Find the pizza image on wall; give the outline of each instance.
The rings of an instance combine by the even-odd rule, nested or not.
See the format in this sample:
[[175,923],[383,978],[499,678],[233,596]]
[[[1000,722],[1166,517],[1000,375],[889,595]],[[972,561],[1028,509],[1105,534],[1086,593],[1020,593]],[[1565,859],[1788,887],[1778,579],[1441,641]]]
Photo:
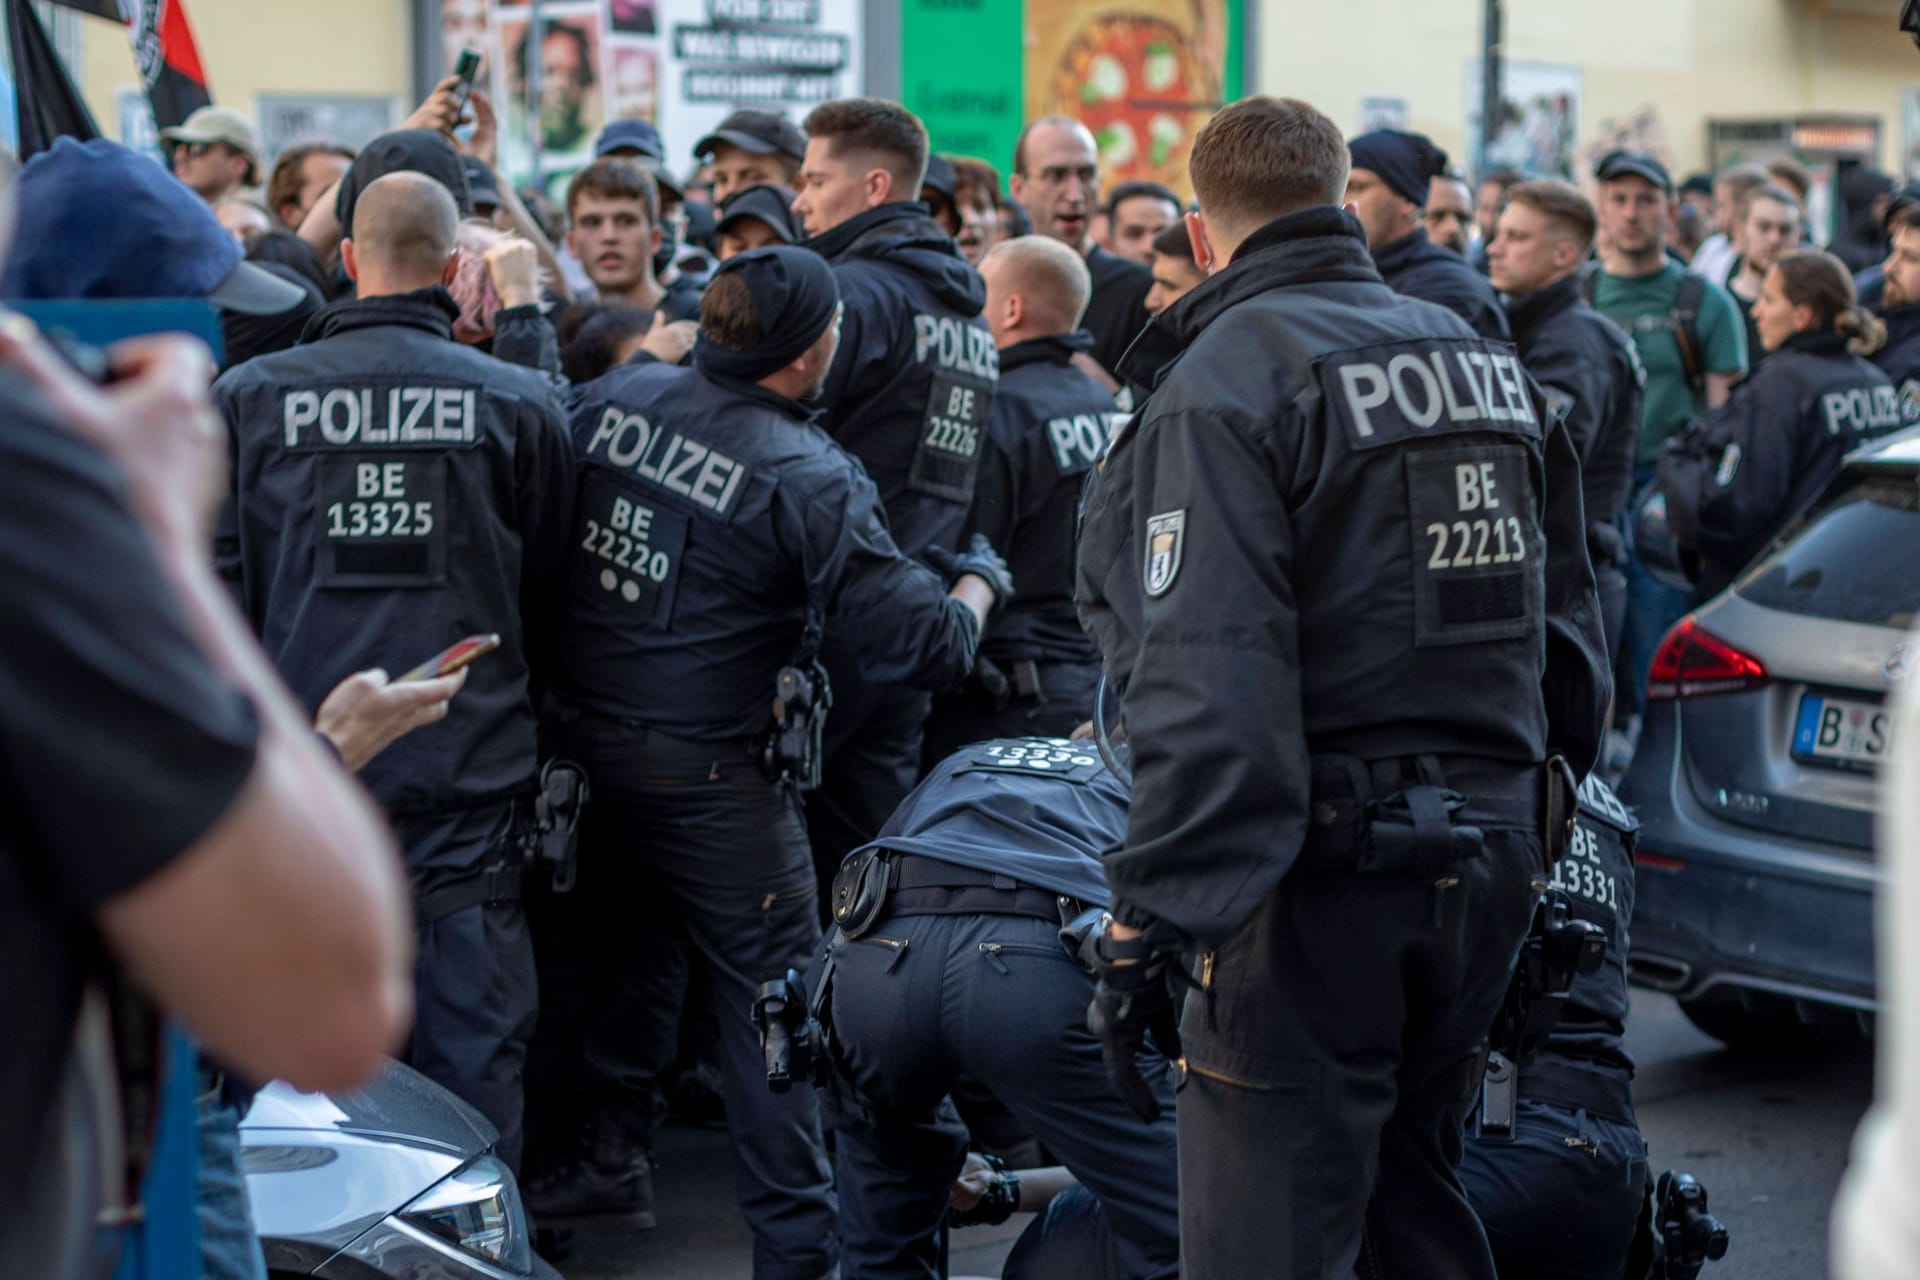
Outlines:
[[1156,3],[1152,0],[1134,0],[1126,9],[1090,4],[1029,5],[1029,95],[1043,113],[1072,116],[1087,125],[1099,146],[1105,185],[1136,179],[1159,181],[1187,195],[1187,165],[1194,136],[1221,104],[1221,3]]

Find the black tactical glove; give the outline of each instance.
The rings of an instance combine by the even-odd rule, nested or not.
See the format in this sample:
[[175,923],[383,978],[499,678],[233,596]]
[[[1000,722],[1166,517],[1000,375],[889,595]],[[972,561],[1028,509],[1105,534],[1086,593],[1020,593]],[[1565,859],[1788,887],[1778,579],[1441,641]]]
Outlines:
[[991,1173],[984,1192],[978,1202],[968,1210],[949,1209],[949,1225],[960,1228],[982,1225],[996,1225],[1006,1222],[1019,1207],[1020,1184],[1017,1175],[1007,1170],[1004,1161],[992,1155],[979,1155],[979,1159],[989,1166]]
[[1013,580],[1007,563],[983,534],[974,533],[965,554],[956,554],[938,546],[928,546],[923,554],[926,561],[942,574],[950,588],[961,577],[969,574],[979,577],[988,584],[995,596],[994,611],[999,612],[1012,597],[1014,590]]
[[1153,1122],[1161,1111],[1160,1103],[1136,1062],[1150,1033],[1157,1048],[1171,1063],[1182,1056],[1171,978],[1177,970],[1170,955],[1155,951],[1142,939],[1118,941],[1104,930],[1095,936],[1092,950],[1097,983],[1088,1014],[1088,1028],[1101,1041],[1109,1077],[1126,1105],[1144,1121]]

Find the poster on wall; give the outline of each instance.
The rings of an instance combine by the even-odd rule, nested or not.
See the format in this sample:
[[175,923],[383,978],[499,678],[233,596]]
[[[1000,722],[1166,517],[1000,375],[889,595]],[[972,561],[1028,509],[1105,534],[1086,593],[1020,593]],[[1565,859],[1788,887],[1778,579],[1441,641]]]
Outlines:
[[[1509,61],[1502,71],[1502,112],[1487,150],[1486,163],[1489,169],[1510,168],[1535,177],[1571,178],[1576,171],[1582,74],[1578,66]],[[1465,72],[1467,143],[1464,154],[1452,158],[1457,168],[1470,169],[1479,153],[1482,103],[1482,64],[1478,58],[1469,61]]]
[[1920,181],[1920,87],[1909,86],[1903,89],[1902,108],[1902,145],[1900,171],[1905,181]]
[[[693,144],[739,105],[785,111],[797,121],[818,102],[861,93],[862,0],[548,0],[540,5],[541,32],[535,48],[530,0],[441,0],[441,47],[448,70],[464,48],[480,49],[486,56],[475,85],[491,94],[500,120],[499,163],[516,182],[530,180],[534,166],[533,122],[541,127],[540,171],[549,194],[562,195],[568,178],[592,159],[592,146],[601,128],[612,119],[645,119],[660,127],[672,171],[683,175],[694,169]],[[530,68],[538,58],[538,103],[529,110]]]
[[1241,0],[982,0],[957,13],[949,0],[905,0],[902,31],[902,81],[906,104],[926,120],[936,148],[980,156],[1006,172],[1022,121],[1046,114],[1068,115],[1088,125],[1099,147],[1104,183],[1152,179],[1190,195],[1186,165],[1195,135],[1220,105],[1240,95]]

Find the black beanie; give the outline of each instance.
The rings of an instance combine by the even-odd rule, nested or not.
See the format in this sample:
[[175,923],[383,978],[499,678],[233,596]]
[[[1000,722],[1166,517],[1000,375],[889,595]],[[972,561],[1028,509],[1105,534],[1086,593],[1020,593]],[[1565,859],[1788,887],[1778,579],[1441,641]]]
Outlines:
[[702,329],[693,352],[694,366],[709,374],[754,382],[777,371],[810,349],[830,327],[841,302],[837,282],[827,261],[809,249],[774,245],[738,255],[721,265],[713,278],[735,273],[741,275],[760,320],[761,343],[743,351],[717,343]]
[[1349,143],[1353,168],[1368,170],[1376,174],[1396,193],[1418,206],[1424,207],[1427,202],[1431,179],[1444,171],[1449,157],[1425,136],[1393,129],[1379,129],[1360,135]]

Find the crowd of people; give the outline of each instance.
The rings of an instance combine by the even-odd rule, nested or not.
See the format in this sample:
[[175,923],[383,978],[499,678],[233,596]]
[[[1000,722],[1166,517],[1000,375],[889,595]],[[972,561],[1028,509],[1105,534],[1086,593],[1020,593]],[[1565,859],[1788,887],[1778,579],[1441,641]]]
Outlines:
[[[609,124],[557,209],[497,168],[492,104],[451,77],[399,128],[355,150],[319,141],[263,157],[244,115],[210,106],[164,134],[172,172],[116,144],[63,139],[14,174],[0,299],[205,299],[219,314],[222,355],[164,336],[82,353],[11,322],[0,335],[6,659],[5,775],[21,818],[1,839],[0,952],[45,975],[4,1054],[5,1117],[0,1254],[80,1275],[99,1198],[42,1172],[107,1128],[87,1091],[120,1073],[75,1027],[133,986],[203,1043],[202,1177],[235,1168],[238,1120],[259,1081],[343,1087],[392,1051],[484,1114],[542,1229],[654,1225],[652,1135],[703,1079],[718,1081],[757,1278],[934,1276],[950,1225],[1040,1211],[1007,1274],[1210,1277],[1374,1274],[1619,1276],[1650,1186],[1623,1044],[1633,822],[1602,781],[1631,754],[1652,651],[1687,607],[1727,586],[1857,445],[1920,419],[1920,191],[1862,171],[1831,252],[1809,247],[1807,173],[1788,158],[1680,183],[1652,155],[1609,153],[1584,183],[1502,172],[1471,185],[1428,138],[1385,129],[1346,139],[1306,104],[1256,97],[1224,109],[1193,147],[1194,208],[1157,183],[1104,184],[1093,134],[1065,116],[1028,122],[1003,177],[986,160],[936,154],[912,113],[875,98],[825,102],[803,120],[742,108],[680,158],[642,121]],[[1541,877],[1609,942],[1501,1115],[1479,1084]],[[808,973],[827,1063],[816,1088],[768,1089],[762,983]],[[262,1276],[242,1197],[202,1200],[205,1275]],[[1632,535],[1635,503],[1662,500],[1690,586],[1648,565]],[[1577,1229],[1538,1208],[1569,1167],[1590,1207]],[[422,662],[474,634],[471,666]]]

